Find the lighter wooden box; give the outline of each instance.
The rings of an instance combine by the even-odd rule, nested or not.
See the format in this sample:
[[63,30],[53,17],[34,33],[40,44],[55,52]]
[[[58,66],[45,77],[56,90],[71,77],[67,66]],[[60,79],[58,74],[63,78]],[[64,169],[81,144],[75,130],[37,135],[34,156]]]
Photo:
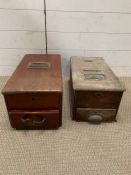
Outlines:
[[107,122],[112,121],[116,121],[116,117],[124,89],[119,80],[114,74],[109,67],[102,58],[84,58],[73,57],[72,56],[71,61],[70,81],[72,112],[72,116],[73,120],[82,121],[88,121],[94,123]]

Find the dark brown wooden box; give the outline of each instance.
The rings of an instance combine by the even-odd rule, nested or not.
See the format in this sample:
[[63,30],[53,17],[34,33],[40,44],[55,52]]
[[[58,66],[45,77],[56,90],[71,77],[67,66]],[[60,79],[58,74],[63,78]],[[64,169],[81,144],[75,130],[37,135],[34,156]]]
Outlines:
[[6,84],[2,91],[4,96],[9,116],[10,122],[12,127],[18,129],[55,129],[62,125],[62,80],[61,63],[61,59],[59,55],[51,55],[33,54],[25,55],[21,62],[18,66],[13,74]]
[[124,89],[120,83],[118,79],[114,74],[109,67],[102,58],[84,58],[72,57],[71,60],[70,84],[71,93],[72,115],[73,120],[80,121],[86,121],[94,123],[107,122],[112,121],[116,121],[116,117]]

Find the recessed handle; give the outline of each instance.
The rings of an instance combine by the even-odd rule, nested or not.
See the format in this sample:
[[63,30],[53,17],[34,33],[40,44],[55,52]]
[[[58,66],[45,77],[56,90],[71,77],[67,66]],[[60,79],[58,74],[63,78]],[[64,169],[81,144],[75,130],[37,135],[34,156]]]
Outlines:
[[92,115],[88,117],[88,121],[91,123],[97,124],[101,123],[103,119],[102,116],[98,115]]
[[26,124],[30,124],[29,123],[33,125],[40,125],[44,124],[47,119],[45,118],[47,117],[42,117],[41,120],[35,120],[30,118],[30,115],[26,115],[21,118],[22,123]]
[[46,120],[46,118],[44,116],[43,119],[40,121],[33,120],[33,123],[36,124],[40,125],[44,123]]

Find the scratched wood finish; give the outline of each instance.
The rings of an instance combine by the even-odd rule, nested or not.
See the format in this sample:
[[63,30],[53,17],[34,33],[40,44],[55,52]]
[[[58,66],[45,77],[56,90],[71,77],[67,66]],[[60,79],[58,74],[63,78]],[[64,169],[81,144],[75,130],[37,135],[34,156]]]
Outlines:
[[[74,120],[81,121],[87,121],[95,123],[114,121],[116,121],[116,117],[124,89],[119,80],[114,74],[102,58],[88,58],[72,57],[71,60],[70,82],[71,99],[72,111],[72,117]],[[86,75],[85,73],[86,70]]]
[[[62,123],[62,81],[61,64],[61,60],[59,55],[29,54],[24,57],[6,84],[2,91],[4,96],[12,127],[19,129],[51,129],[58,128]],[[38,63],[42,62],[49,63],[49,67],[45,68],[30,68],[29,65],[34,62]],[[46,119],[46,121],[39,120],[39,115]],[[28,118],[26,114],[26,113],[28,113]],[[35,117],[33,116],[35,112]],[[56,114],[56,110],[58,111]],[[25,116],[27,117],[25,120]]]

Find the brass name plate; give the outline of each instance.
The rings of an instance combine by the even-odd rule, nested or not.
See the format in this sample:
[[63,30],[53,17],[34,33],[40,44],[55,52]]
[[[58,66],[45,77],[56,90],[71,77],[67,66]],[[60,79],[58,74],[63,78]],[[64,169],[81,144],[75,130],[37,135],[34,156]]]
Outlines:
[[102,80],[106,79],[106,77],[103,71],[99,70],[84,70],[84,75],[85,79],[96,80]]
[[45,68],[43,69],[48,68],[50,67],[50,63],[48,62],[33,62],[29,63],[28,69],[29,68]]

